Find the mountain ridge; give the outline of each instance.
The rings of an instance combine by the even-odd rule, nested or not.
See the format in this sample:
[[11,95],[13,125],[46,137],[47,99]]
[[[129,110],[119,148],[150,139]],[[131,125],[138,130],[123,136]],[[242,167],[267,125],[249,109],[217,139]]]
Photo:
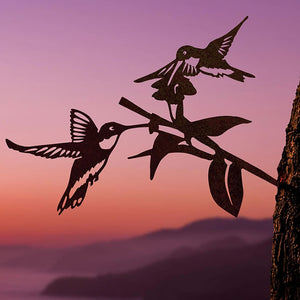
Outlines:
[[[252,245],[238,245],[232,248],[226,248],[218,247],[208,250],[199,249],[182,256],[171,256],[140,268],[127,272],[102,275],[90,278],[84,277],[67,277],[59,278],[50,283],[43,291],[43,295],[60,296],[72,296],[120,298],[141,298],[145,300],[157,300],[216,299],[267,299],[269,271],[271,263],[271,239]],[[239,283],[240,289],[236,290],[236,283]]]
[[251,242],[260,241],[272,235],[272,219],[254,220],[244,218],[232,219],[213,218],[195,221],[174,229],[164,229],[155,231],[127,239],[123,239],[87,244],[79,246],[60,249],[50,249],[38,247],[15,247],[13,251],[6,245],[0,249],[0,266],[3,268],[17,268],[39,270],[53,273],[70,274],[104,274],[108,272],[121,272],[147,264],[163,258],[167,256],[178,248],[182,247],[197,248],[210,241],[217,240],[231,236],[235,236]]

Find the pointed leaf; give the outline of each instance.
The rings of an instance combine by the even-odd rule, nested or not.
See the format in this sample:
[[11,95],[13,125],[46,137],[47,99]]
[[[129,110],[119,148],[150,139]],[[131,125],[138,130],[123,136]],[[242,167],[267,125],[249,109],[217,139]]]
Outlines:
[[155,139],[151,155],[150,168],[150,179],[152,180],[155,174],[157,168],[160,162],[168,153],[175,152],[178,147],[178,144],[184,140],[183,138],[164,132],[160,132],[156,139]]
[[237,164],[233,163],[232,163],[229,168],[228,177],[228,186],[229,192],[231,199],[232,204],[236,212],[236,218],[238,214],[239,213],[242,202],[243,196],[243,191],[242,178],[241,169]]
[[141,157],[150,156],[152,152],[152,149],[151,149],[144,151],[138,154],[128,157],[128,159],[132,159]]
[[212,197],[219,206],[226,211],[235,216],[236,212],[231,203],[226,189],[225,180],[225,175],[227,167],[227,166],[224,160],[220,158],[215,158],[211,163],[209,169],[208,177],[209,181],[209,185]]
[[193,136],[201,135],[214,136],[218,136],[235,126],[242,124],[250,123],[251,121],[247,120],[243,118],[232,116],[217,116],[219,117],[214,117],[200,120],[193,122],[192,123],[191,131],[192,131]]

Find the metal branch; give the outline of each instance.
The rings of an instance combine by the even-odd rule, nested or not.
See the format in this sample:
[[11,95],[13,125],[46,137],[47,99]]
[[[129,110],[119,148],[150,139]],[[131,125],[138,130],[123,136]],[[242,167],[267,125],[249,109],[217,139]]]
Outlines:
[[[276,186],[278,185],[277,180],[266,173],[260,169],[228,152],[219,147],[216,143],[208,137],[193,137],[197,140],[215,150],[216,154],[217,155],[221,156],[225,159],[238,164],[240,168],[245,170],[266,181]],[[119,104],[148,119],[151,120],[153,117],[155,115],[155,120],[159,122],[159,125],[165,126],[176,129],[180,131],[184,134],[188,136],[188,132],[186,131],[184,127],[179,127],[175,124],[159,116],[148,112],[138,106],[126,98],[122,97]],[[212,155],[210,154],[207,153],[207,155]]]

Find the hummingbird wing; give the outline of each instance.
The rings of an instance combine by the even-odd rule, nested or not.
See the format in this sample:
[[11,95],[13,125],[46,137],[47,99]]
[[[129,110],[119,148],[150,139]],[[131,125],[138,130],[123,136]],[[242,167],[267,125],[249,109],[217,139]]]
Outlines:
[[140,78],[136,79],[134,82],[138,83],[158,78],[162,78],[166,76],[169,72],[173,72],[178,61],[176,58],[175,60],[174,60],[165,66],[158,70],[150,74]]
[[202,61],[200,58],[200,61],[201,65],[209,68],[210,67],[216,67],[216,59],[217,61],[221,59],[222,59],[226,56],[233,41],[237,33],[242,25],[248,18],[248,15],[245,19],[229,32],[223,36],[209,43],[209,44],[203,51],[204,54],[205,52],[205,57],[203,57]]
[[237,33],[242,25],[248,18],[247,16],[242,22],[225,35],[211,42],[203,51],[198,63],[197,68],[203,74],[218,78],[225,76],[229,77],[238,81],[244,82],[245,77],[255,78],[254,75],[238,69],[232,67],[228,64],[224,58],[227,54],[232,43]]
[[70,118],[70,132],[72,140],[73,143],[77,143],[79,142],[97,140],[98,134],[98,130],[95,124],[91,118],[86,114],[80,111],[75,109],[71,109]]
[[199,61],[199,59],[190,58],[185,60],[180,61],[176,59],[171,62],[162,68],[150,74],[135,80],[134,82],[138,83],[158,78],[163,78],[168,77],[168,86],[176,74],[181,74],[185,76],[196,76],[200,71],[197,67],[197,65]]
[[6,139],[7,146],[11,149],[21,152],[25,153],[29,153],[34,155],[52,159],[60,157],[78,158],[82,155],[77,143],[66,143],[50,144],[46,145],[28,146],[23,146],[16,144],[10,140]]

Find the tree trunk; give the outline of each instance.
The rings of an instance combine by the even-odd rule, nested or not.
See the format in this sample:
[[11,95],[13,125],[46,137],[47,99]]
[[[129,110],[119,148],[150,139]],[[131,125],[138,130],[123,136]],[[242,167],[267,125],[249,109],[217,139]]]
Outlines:
[[300,83],[297,89],[289,124],[286,130],[286,145],[283,151],[282,158],[278,167],[278,180],[279,184],[276,199],[276,205],[273,218],[274,229],[272,253],[271,291],[271,300],[293,300],[300,299],[300,214],[299,210],[300,204]]

